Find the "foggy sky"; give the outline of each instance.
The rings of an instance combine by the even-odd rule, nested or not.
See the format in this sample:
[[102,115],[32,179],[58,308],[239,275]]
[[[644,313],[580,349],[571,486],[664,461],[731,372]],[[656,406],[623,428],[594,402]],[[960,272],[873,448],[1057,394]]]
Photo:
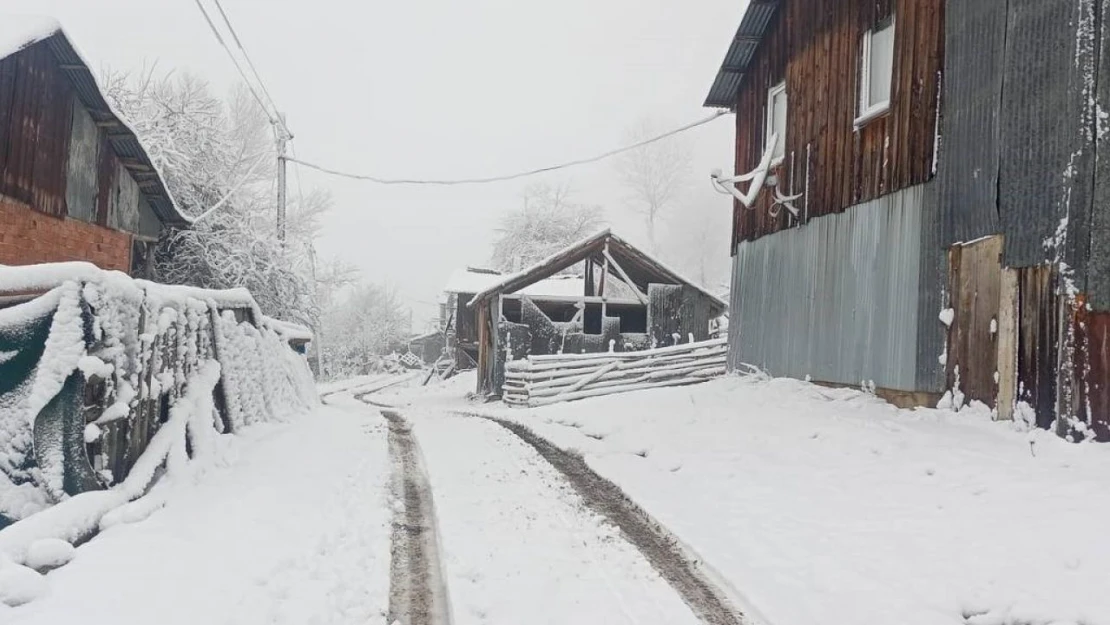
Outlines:
[[[225,8],[295,136],[296,156],[325,165],[388,177],[462,177],[495,175],[592,155],[623,144],[628,127],[645,117],[675,127],[711,113],[700,107],[743,13],[745,0],[416,0],[391,2],[338,0],[222,0]],[[318,251],[323,258],[341,257],[359,266],[368,280],[394,282],[416,313],[417,324],[430,315],[442,284],[455,266],[486,263],[498,215],[515,208],[526,181],[471,187],[387,187],[333,178],[301,168],[302,186],[330,188],[337,206],[326,218]],[[179,68],[206,78],[221,95],[239,78],[191,0],[4,0],[1,11],[55,16],[94,68],[137,69],[156,60],[160,69]],[[727,268],[731,200],[709,190],[708,171],[732,168],[733,117],[728,116],[686,134],[694,153],[695,181],[686,204],[720,228],[719,263]],[[572,183],[578,201],[601,204],[614,231],[643,243],[644,229],[630,211],[610,161],[547,176],[543,180]],[[290,173],[290,193],[297,194],[297,177]]]

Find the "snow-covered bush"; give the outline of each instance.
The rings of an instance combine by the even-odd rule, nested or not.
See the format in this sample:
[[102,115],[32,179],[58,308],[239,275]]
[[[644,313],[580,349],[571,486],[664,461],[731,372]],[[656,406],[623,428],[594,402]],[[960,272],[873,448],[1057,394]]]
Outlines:
[[[145,492],[155,474],[174,460],[175,449],[187,457],[203,453],[210,439],[253,423],[288,419],[308,411],[318,401],[305,357],[292,351],[285,339],[292,326],[269,321],[246,290],[214,291],[161,285],[132,279],[118,272],[104,272],[82,262],[28,267],[0,267],[0,292],[47,291],[45,295],[0,311],[0,457],[0,528],[84,493],[108,489],[124,502]],[[69,540],[81,539],[81,535],[49,536]],[[0,530],[0,549],[4,544],[5,530]]]

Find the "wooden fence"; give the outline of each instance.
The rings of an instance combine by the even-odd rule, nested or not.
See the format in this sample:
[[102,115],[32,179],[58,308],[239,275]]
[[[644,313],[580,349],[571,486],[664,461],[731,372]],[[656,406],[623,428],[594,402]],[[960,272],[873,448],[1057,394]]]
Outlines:
[[502,397],[507,404],[515,406],[540,406],[566,401],[652,388],[698,383],[721,375],[726,371],[727,345],[726,338],[634,352],[548,355],[531,356],[507,363]]

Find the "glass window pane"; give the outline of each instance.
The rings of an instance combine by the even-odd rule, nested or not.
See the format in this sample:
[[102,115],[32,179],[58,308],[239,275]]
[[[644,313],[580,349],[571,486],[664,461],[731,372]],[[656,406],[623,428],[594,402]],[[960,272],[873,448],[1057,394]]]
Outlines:
[[771,127],[773,132],[778,135],[778,142],[774,154],[776,158],[784,155],[785,151],[785,142],[787,115],[787,95],[785,90],[774,93],[772,105],[772,122]]
[[890,101],[893,67],[895,26],[891,25],[883,29],[874,32],[871,39],[869,66],[870,66],[870,90],[868,94],[869,106]]

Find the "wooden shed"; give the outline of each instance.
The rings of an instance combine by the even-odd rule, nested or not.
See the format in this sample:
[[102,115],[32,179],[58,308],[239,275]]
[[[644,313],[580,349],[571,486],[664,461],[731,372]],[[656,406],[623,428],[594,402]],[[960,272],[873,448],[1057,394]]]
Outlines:
[[[466,301],[466,307],[475,320],[479,393],[499,396],[504,376],[504,361],[530,355],[639,350],[710,338],[712,322],[727,310],[726,303],[606,229],[566,248],[520,272],[504,276]],[[558,295],[529,294],[529,288],[575,266],[581,266],[579,293]]]
[[0,264],[18,265],[79,260],[145,278],[149,273],[152,247],[165,226],[186,227],[190,221],[178,211],[164,180],[136,135],[109,106],[90,68],[54,19],[4,15],[0,20],[0,224]]

